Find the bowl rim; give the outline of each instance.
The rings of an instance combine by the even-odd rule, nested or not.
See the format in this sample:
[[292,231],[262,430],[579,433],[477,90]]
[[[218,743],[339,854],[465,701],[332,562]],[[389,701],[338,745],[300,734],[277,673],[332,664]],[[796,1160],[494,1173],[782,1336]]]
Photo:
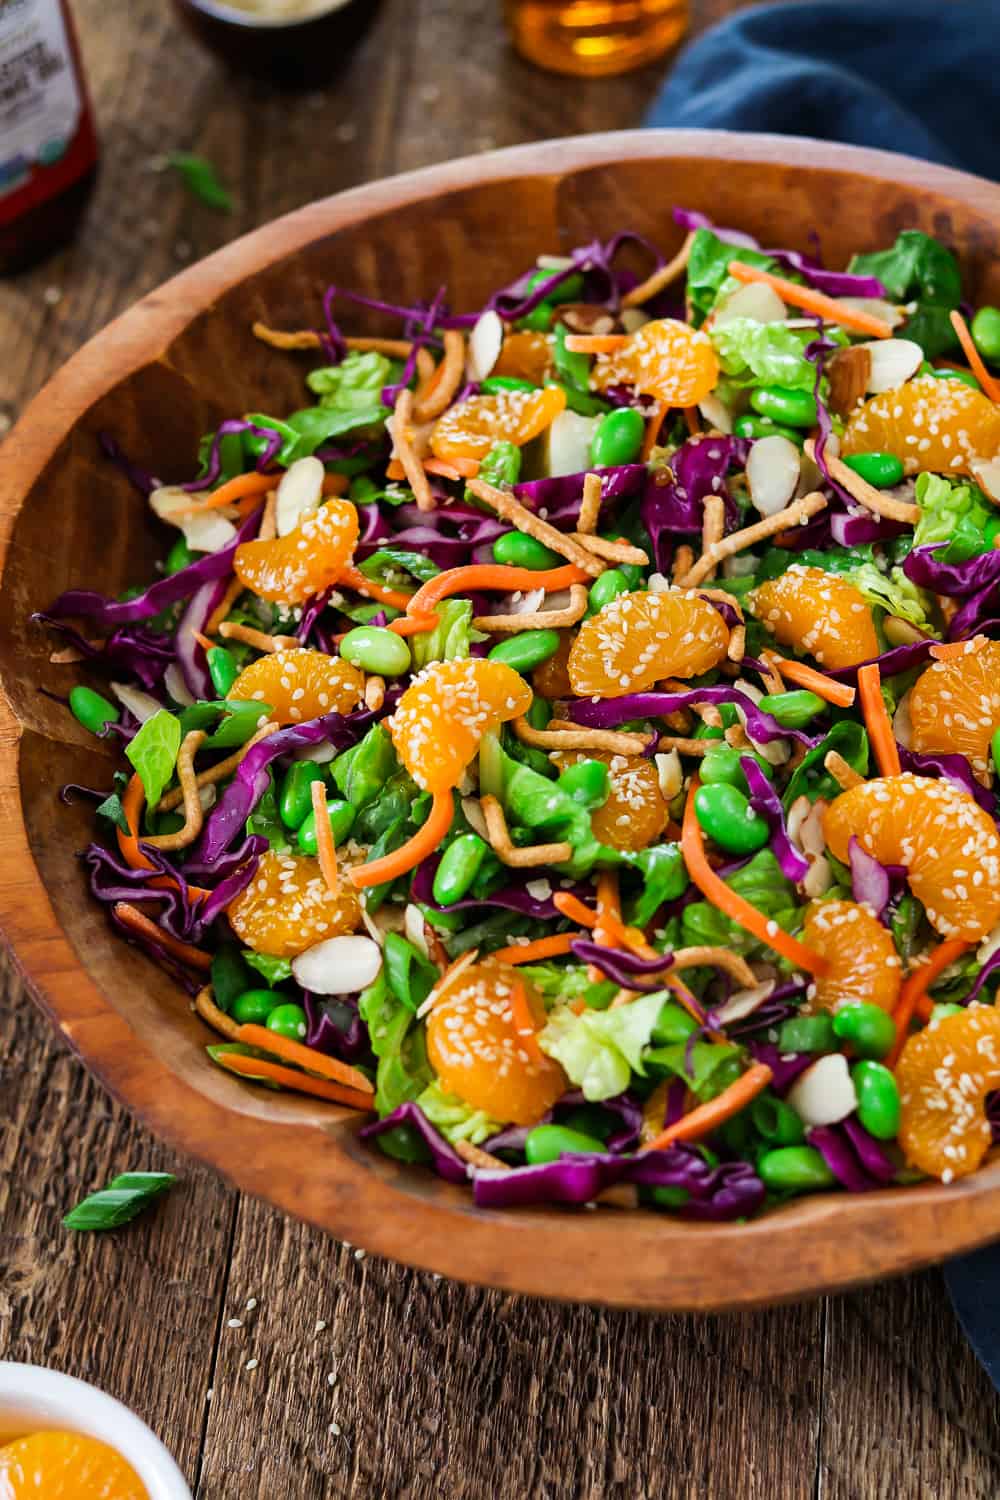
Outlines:
[[[19,722],[0,691],[0,932],[31,994],[107,1089],[168,1143],[213,1167],[241,1188],[374,1253],[467,1282],[566,1300],[663,1310],[738,1308],[824,1292],[925,1265],[1000,1237],[1000,1163],[952,1184],[799,1200],[779,1212],[741,1225],[700,1225],[646,1213],[623,1215],[540,1210],[477,1210],[462,1188],[427,1197],[405,1193],[341,1147],[321,1126],[275,1123],[241,1113],[239,1131],[230,1130],[233,1111],[202,1094],[158,1058],[88,975],[58,921],[30,851],[19,795]],[[781,162],[785,167],[842,171],[943,193],[1000,220],[1000,186],[979,177],[893,153],[793,137],[696,130],[620,131],[530,144],[422,168],[318,200],[248,234],[185,270],[135,304],[84,345],[35,396],[4,445],[6,484],[0,498],[0,588],[4,580],[13,527],[25,497],[57,447],[93,403],[156,355],[231,286],[326,235],[385,211],[471,186],[523,177],[560,175],[618,162],[692,157],[719,165]],[[266,1164],[280,1149],[288,1166],[277,1182]],[[574,1266],[574,1276],[552,1275],[553,1236],[559,1234],[557,1267]],[[315,1130],[310,1152],[302,1152],[302,1129]],[[713,1277],[704,1278],[706,1255],[713,1261]],[[825,1252],[836,1237],[836,1264]]]
[[102,1440],[115,1449],[135,1469],[149,1493],[149,1500],[192,1500],[191,1490],[173,1457],[151,1428],[121,1401],[87,1381],[47,1367],[14,1361],[0,1361],[0,1422],[4,1421],[4,1410],[24,1411],[23,1421],[36,1424],[28,1430],[37,1431],[57,1426]]

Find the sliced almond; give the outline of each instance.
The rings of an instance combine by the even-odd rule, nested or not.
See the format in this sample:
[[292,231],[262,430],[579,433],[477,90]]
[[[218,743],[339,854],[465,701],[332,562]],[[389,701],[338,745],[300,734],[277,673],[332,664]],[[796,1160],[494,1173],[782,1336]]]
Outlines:
[[872,360],[870,345],[859,345],[837,350],[829,362],[827,372],[830,386],[829,405],[832,411],[841,416],[847,416],[864,397],[869,388]]
[[762,517],[770,517],[785,509],[794,496],[801,472],[801,455],[795,444],[783,436],[772,435],[753,442],[746,466],[746,475],[752,503]]
[[857,1106],[857,1097],[846,1059],[840,1052],[821,1057],[799,1076],[788,1092],[787,1102],[798,1114],[807,1127],[829,1125],[836,1123],[850,1115]]
[[174,702],[183,706],[190,706],[195,700],[188,687],[178,662],[174,661],[169,664],[164,675],[164,685],[168,694]]
[[878,394],[897,389],[915,374],[924,360],[923,348],[913,340],[892,338],[873,341],[859,347],[868,349],[870,357],[870,367],[867,386],[868,393]]
[[469,338],[467,369],[470,379],[480,381],[488,377],[500,356],[504,335],[503,323],[495,310],[487,310],[478,319]]
[[285,536],[296,528],[306,513],[317,508],[321,499],[325,472],[322,462],[313,455],[294,461],[282,477],[277,487],[275,515],[277,536]]
[[676,749],[665,753],[657,753],[654,758],[657,771],[659,786],[665,801],[670,802],[681,792],[683,781],[683,773],[680,757]]
[[698,409],[710,426],[719,432],[728,435],[733,432],[733,417],[727,406],[715,394],[708,394],[698,405]]
[[153,490],[149,497],[150,506],[159,518],[179,528],[192,551],[215,552],[227,545],[236,534],[236,529],[229,517],[234,513],[229,508],[208,510],[203,514],[175,514],[178,510],[183,511],[200,502],[201,498],[198,494],[190,494],[178,486],[163,486]]
[[110,687],[113,694],[141,725],[163,709],[163,704],[149,694],[128,684],[111,681]]
[[898,327],[904,320],[904,312],[897,306],[883,299],[858,297],[843,297],[835,299],[839,306],[851,311],[868,314],[877,318],[894,328]]
[[990,500],[1000,504],[1000,459],[995,458],[990,460],[974,460],[970,465],[973,476],[980,487]]
[[292,962],[293,974],[302,987],[320,995],[352,994],[366,988],[377,977],[382,965],[382,955],[378,945],[370,937],[358,935],[340,935],[320,942],[296,956]]
[[635,332],[651,319],[641,308],[635,307],[623,308],[620,314],[620,322],[625,332],[630,334]]
[[770,287],[763,283],[752,282],[740,287],[712,315],[712,326],[716,328],[724,326],[739,318],[749,318],[761,323],[772,323],[784,321],[786,314],[786,307],[778,294]]
[[590,468],[590,448],[600,418],[583,416],[569,410],[562,410],[553,420],[544,439],[547,447],[547,473],[554,477],[580,473]]

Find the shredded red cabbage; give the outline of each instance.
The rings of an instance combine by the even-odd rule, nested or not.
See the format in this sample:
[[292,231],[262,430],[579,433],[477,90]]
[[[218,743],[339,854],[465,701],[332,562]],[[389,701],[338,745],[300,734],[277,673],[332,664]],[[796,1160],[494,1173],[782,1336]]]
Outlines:
[[571,953],[583,963],[592,964],[603,972],[607,978],[624,988],[651,994],[662,987],[662,975],[672,962],[672,955],[668,952],[654,959],[645,959],[623,948],[602,946],[588,939],[577,939],[571,945]]
[[862,665],[878,664],[882,678],[899,675],[929,660],[931,647],[937,644],[933,637],[921,641],[911,642],[888,650],[866,662],[839,669],[826,668],[827,674],[838,681],[855,682]]
[[948,544],[942,542],[913,548],[903,561],[903,571],[912,582],[933,592],[956,598],[964,598],[988,588],[994,588],[1000,581],[1000,551],[993,549],[959,563],[946,563],[937,559],[936,553]]
[[973,797],[979,805],[993,817],[997,816],[997,805],[995,795],[977,781],[966,758],[962,754],[942,752],[929,753],[915,752],[899,744],[898,751],[902,769],[920,775],[942,776]]
[[134,463],[127,457],[114,437],[108,431],[101,431],[98,435],[98,442],[104,455],[120,470],[137,490],[147,497],[152,491],[160,486],[160,481],[145,468]]
[[799,273],[807,284],[831,297],[845,296],[882,298],[886,297],[886,288],[878,278],[854,273],[829,271],[810,258],[797,251],[782,249],[764,249],[755,238],[741,231],[715,226],[704,214],[675,206],[673,213],[674,220],[679,226],[688,230],[708,229],[720,239],[737,247],[755,250],[769,257],[787,269]]
[[785,825],[783,805],[775,788],[753,756],[745,755],[740,757],[740,764],[748,784],[750,805],[768,824],[771,834],[771,846],[784,876],[794,884],[804,880],[810,869],[809,860],[792,845]]
[[432,1125],[428,1119],[414,1102],[408,1101],[398,1106],[389,1114],[364,1126],[359,1133],[361,1139],[367,1140],[374,1139],[398,1126],[405,1125],[417,1132],[431,1153],[434,1168],[438,1175],[451,1183],[462,1184],[468,1180],[469,1170],[466,1163]]
[[264,442],[265,448],[256,461],[254,467],[257,472],[265,472],[276,458],[283,445],[282,435],[276,429],[259,425],[245,419],[229,419],[222,422],[213,435],[205,472],[179,487],[187,492],[196,493],[208,489],[215,485],[222,471],[221,444],[224,437],[249,432]]
[[641,520],[652,542],[656,567],[662,572],[669,572],[674,535],[702,534],[704,501],[710,495],[721,495],[725,505],[725,530],[732,530],[739,525],[739,513],[726,485],[725,478],[731,467],[745,467],[751,444],[750,440],[734,437],[690,438],[672,456],[669,467],[653,468],[646,479],[640,510]]
[[855,901],[869,906],[876,916],[882,919],[891,898],[891,883],[887,869],[863,848],[856,836],[851,835],[848,844],[848,853],[852,884],[852,894]]
[[97,645],[63,621],[46,612],[37,612],[31,616],[32,622],[43,624],[56,631],[85,658],[110,672],[129,673],[147,690],[154,688],[162,681],[165,669],[177,657],[170,637],[140,627],[116,629],[107,640]]
[[881,1185],[865,1171],[847,1139],[832,1126],[814,1127],[807,1132],[807,1141],[819,1151],[827,1165],[839,1183],[850,1192],[861,1192],[870,1191]]
[[886,1148],[863,1127],[858,1119],[853,1116],[841,1122],[840,1128],[848,1138],[864,1170],[881,1185],[886,1185],[894,1179],[897,1169],[887,1152]]
[[909,530],[905,525],[872,515],[868,512],[839,512],[829,516],[830,533],[834,542],[841,546],[850,547],[891,540]]
[[678,693],[640,692],[598,702],[589,699],[571,701],[565,710],[572,721],[586,726],[611,729],[633,720],[662,717],[696,703],[735,703],[745,713],[747,733],[753,740],[764,743],[783,738],[795,739],[811,748],[819,742],[819,737],[810,737],[802,731],[781,726],[772,716],[759,708],[748,695],[737,688],[718,685],[693,689]]
[[801,1053],[782,1054],[773,1043],[752,1039],[747,1042],[748,1050],[757,1062],[763,1063],[770,1067],[773,1075],[770,1086],[779,1096],[784,1096],[796,1079],[815,1059],[811,1054]]
[[542,514],[551,524],[572,527],[578,520],[586,472],[594,472],[600,476],[602,519],[606,520],[605,509],[620,500],[633,497],[641,493],[648,477],[644,464],[627,464],[566,475],[522,482],[514,486],[514,495],[529,509]]

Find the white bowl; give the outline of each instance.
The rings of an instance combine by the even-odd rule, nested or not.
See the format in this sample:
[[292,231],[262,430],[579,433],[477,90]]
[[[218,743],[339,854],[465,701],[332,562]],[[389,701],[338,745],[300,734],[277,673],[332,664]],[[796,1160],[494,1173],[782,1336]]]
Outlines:
[[83,1381],[49,1369],[22,1363],[0,1361],[0,1442],[41,1429],[64,1429],[89,1435],[108,1444],[130,1463],[145,1485],[151,1500],[192,1500],[191,1492],[172,1456],[150,1429],[121,1402]]

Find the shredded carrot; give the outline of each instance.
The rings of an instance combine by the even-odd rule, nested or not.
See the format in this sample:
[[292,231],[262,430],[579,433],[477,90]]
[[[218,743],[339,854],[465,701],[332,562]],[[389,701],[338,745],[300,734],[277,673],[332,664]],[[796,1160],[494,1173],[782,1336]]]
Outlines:
[[172,936],[135,907],[119,900],[112,908],[115,915],[122,923],[138,934],[151,938],[175,957],[190,966],[206,972],[212,968],[212,954],[188,944]]
[[912,1017],[922,998],[933,983],[948,966],[964,954],[971,945],[959,939],[949,939],[940,943],[926,963],[909,974],[901,987],[895,1008],[892,1014],[896,1029],[896,1039],[890,1054],[884,1060],[886,1067],[894,1068],[907,1038]]
[[694,798],[700,784],[700,777],[694,776],[691,781],[682,825],[681,848],[687,870],[693,882],[717,909],[797,967],[815,975],[823,975],[827,970],[828,964],[825,958],[782,930],[774,920],[767,918],[751,904],[725,884],[709,864],[694,806]]
[[947,661],[978,652],[987,644],[988,638],[978,634],[970,640],[948,643],[935,642],[929,649],[929,655],[937,661]]
[[374,1092],[373,1086],[362,1072],[336,1058],[277,1033],[262,1025],[244,1024],[238,1028],[237,1040],[272,1053],[286,1061],[369,1096]]
[[512,986],[510,1002],[510,1008],[515,1032],[527,1051],[537,1060],[544,1060],[545,1055],[537,1041],[538,1026],[530,1006],[524,982],[518,977]]
[[342,569],[338,582],[344,584],[372,599],[403,611],[407,609],[413,596],[400,591],[391,589],[369,579],[358,569],[352,566]]
[[310,791],[316,831],[318,861],[322,875],[331,894],[335,896],[339,893],[340,885],[336,850],[327,809],[327,797],[325,784],[321,779],[311,783]]
[[380,884],[396,878],[412,869],[436,850],[450,828],[454,814],[452,789],[434,792],[432,805],[428,818],[408,842],[398,849],[364,865],[356,866],[348,872],[348,877],[355,886],[360,888]]
[[[425,473],[435,475],[449,480],[456,481],[466,478],[475,478],[479,471],[480,465],[478,460],[458,456],[448,461],[436,458],[428,458],[421,461]],[[398,459],[392,459],[387,467],[386,476],[389,481],[400,481],[406,478],[404,468]]]
[[697,408],[693,407],[686,407],[682,409],[687,429],[690,436],[695,437],[700,436],[701,430]]
[[[368,1112],[372,1109],[372,1096],[322,1079],[313,1078],[306,1074],[266,1060],[237,1053],[220,1053],[214,1058],[223,1068],[250,1079],[264,1079],[278,1083],[287,1088]],[[267,1031],[268,1038],[274,1034]]]
[[[131,831],[126,835],[119,827],[116,831],[119,848],[126,863],[137,870],[153,870],[157,867],[138,848],[138,832],[145,800],[145,793],[141,779],[136,771],[131,778],[122,797],[122,811]],[[149,885],[165,889],[176,889],[176,883],[171,877],[163,875],[151,880]],[[203,888],[189,884],[188,891],[195,898],[207,897],[209,892]]]
[[849,685],[841,683],[804,663],[784,658],[772,651],[763,651],[762,658],[766,664],[777,669],[782,676],[804,688],[808,689],[826,701],[847,708],[853,705],[856,695],[855,689]]
[[1000,383],[987,369],[974,342],[965,319],[957,309],[950,312],[950,320],[957,335],[971,367],[985,394],[994,402],[1000,402]]
[[648,461],[657,442],[665,419],[669,409],[667,403],[657,402],[647,418],[640,459],[643,463]]
[[500,591],[541,588],[547,592],[566,588],[575,583],[589,582],[589,575],[572,563],[546,570],[536,570],[492,564],[473,564],[444,571],[425,583],[408,601],[407,611],[411,616],[426,615],[444,598],[472,590],[493,590]]
[[538,960],[564,954],[570,951],[572,942],[576,940],[578,935],[571,933],[563,933],[540,939],[521,945],[515,944],[495,950],[489,957],[513,965],[534,962]]
[[863,718],[881,776],[899,776],[901,769],[900,759],[891,723],[882,697],[880,671],[877,663],[871,663],[860,668],[858,672],[858,688]]
[[193,637],[196,641],[206,652],[216,648],[216,643],[199,631],[192,631]]
[[172,509],[170,513],[171,517],[195,516],[207,511],[231,505],[237,501],[249,496],[255,497],[275,488],[280,476],[255,472],[239,475],[224,483],[204,500],[194,501],[189,505]]
[[605,354],[617,352],[629,343],[629,335],[619,334],[593,335],[567,334],[565,338],[565,347],[568,352],[586,354]]
[[728,265],[729,274],[742,283],[760,282],[772,288],[785,303],[821,317],[826,321],[841,325],[876,338],[891,338],[894,330],[887,322],[870,314],[846,307],[835,299],[813,289],[796,284],[787,279],[735,260]]
[[578,898],[568,892],[560,891],[553,895],[553,903],[561,915],[587,929],[592,929],[596,926],[599,919],[598,914],[592,911]]
[[407,615],[390,622],[385,628],[390,631],[403,637],[428,632],[434,629],[440,621],[437,614],[432,613],[427,615],[413,616]]
[[663,1149],[677,1141],[700,1140],[743,1109],[770,1083],[773,1076],[771,1068],[758,1062],[719,1095],[691,1111],[641,1147],[642,1151]]

